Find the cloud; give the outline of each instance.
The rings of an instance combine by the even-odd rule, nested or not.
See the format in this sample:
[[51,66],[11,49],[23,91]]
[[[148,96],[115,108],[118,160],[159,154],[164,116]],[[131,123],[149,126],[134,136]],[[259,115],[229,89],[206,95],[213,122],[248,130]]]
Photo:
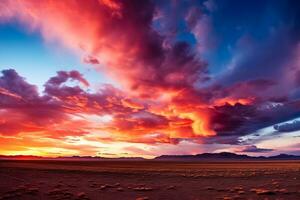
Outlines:
[[2,92],[0,94],[0,107],[1,111],[0,114],[4,120],[1,121],[0,126],[0,134],[15,134],[24,131],[38,131],[43,129],[42,124],[51,122],[52,123],[63,118],[60,107],[55,102],[51,102],[49,98],[39,96],[37,91],[37,87],[26,82],[24,78],[20,76],[15,70],[10,69],[8,70],[3,70],[0,79],[0,86]]
[[22,100],[22,97],[7,90],[3,88],[0,88],[0,94],[6,96],[12,97],[20,100],[21,98]]
[[[43,94],[39,94],[36,87],[29,83],[14,70],[3,70],[0,79],[0,115],[6,118],[0,122],[0,135],[16,135],[24,133],[42,132],[46,138],[64,138],[68,136],[83,136],[99,132],[99,140],[130,142],[150,144],[165,143],[176,144],[187,140],[196,141],[200,143],[237,144],[239,137],[271,125],[300,116],[299,101],[290,91],[295,92],[298,80],[297,76],[299,51],[299,24],[294,22],[298,14],[280,13],[289,25],[277,25],[265,34],[267,39],[262,42],[245,33],[239,35],[234,48],[230,68],[224,73],[210,74],[210,66],[203,54],[215,45],[213,37],[215,32],[214,21],[216,15],[224,14],[224,7],[207,0],[204,5],[199,1],[177,1],[167,5],[163,2],[132,0],[88,0],[84,2],[77,0],[54,1],[14,0],[0,1],[0,19],[5,21],[16,20],[31,30],[39,32],[48,41],[54,41],[74,51],[95,68],[111,77],[120,83],[122,90],[106,83],[95,92],[88,91],[89,83],[78,71],[59,71],[56,75],[45,82]],[[105,122],[98,119],[104,116],[110,116],[111,120]],[[263,5],[258,16],[264,16],[265,12]],[[293,8],[293,13],[297,13],[297,8]],[[248,13],[244,10],[238,13],[243,16],[243,12]]]
[[83,84],[84,86],[88,87],[89,85],[88,81],[82,77],[82,73],[81,75],[78,71],[72,71],[68,72],[64,71],[59,71],[58,73],[57,71],[57,76],[53,77],[49,80],[47,81],[46,86],[46,87],[51,85],[58,86],[65,82],[69,79],[74,80],[76,80]]
[[9,70],[3,70],[2,72],[3,76],[0,79],[0,80],[1,94],[19,99],[29,100],[34,99],[38,97],[37,87],[33,85],[27,83],[24,78],[20,77],[15,70],[11,69],[7,69]]
[[[5,135],[16,135],[23,133],[42,132],[45,138],[63,138],[67,136],[77,136],[89,134],[95,131],[102,131],[111,133],[114,141],[128,141],[146,143],[173,143],[176,139],[172,139],[168,131],[170,119],[168,119],[164,116],[149,112],[142,106],[119,90],[110,85],[103,85],[101,89],[94,93],[88,92],[76,84],[72,86],[65,84],[70,80],[77,80],[79,85],[81,83],[88,87],[87,81],[76,71],[64,72],[66,71],[59,71],[56,76],[50,78],[44,85],[45,89],[43,95],[38,95],[36,87],[26,82],[18,73],[13,70],[3,70],[0,79],[0,87],[8,89],[1,89],[0,114],[5,120],[0,120],[0,134]],[[110,120],[97,120],[108,115],[110,116]],[[23,91],[12,88],[14,85],[22,87]],[[23,94],[24,90],[28,92]]]
[[[209,101],[212,95],[209,91],[199,91],[193,86],[198,82],[204,82],[208,79],[207,70],[207,64],[197,55],[196,50],[188,41],[180,40],[169,40],[169,34],[158,32],[162,29],[152,27],[154,20],[161,22],[161,19],[154,19],[157,7],[152,1],[141,1],[98,1],[90,0],[81,5],[76,1],[51,2],[45,1],[40,2],[32,1],[7,1],[0,5],[6,12],[2,18],[15,18],[41,33],[47,40],[57,40],[66,46],[78,52],[88,58],[88,62],[96,64],[95,68],[99,68],[98,62],[100,62],[101,70],[122,83],[126,91],[121,92],[114,89],[110,91],[106,87],[105,92],[112,92],[107,96],[102,94],[91,94],[87,93],[79,87],[70,87],[63,84],[68,80],[76,80],[88,86],[88,82],[75,72],[58,72],[57,76],[50,79],[45,85],[45,96],[53,101],[57,99],[61,107],[71,113],[79,109],[83,112],[93,112],[100,110],[103,114],[119,112],[115,121],[116,125],[120,126],[119,130],[124,132],[130,128],[139,132],[158,132],[173,138],[187,138],[197,136],[211,136],[216,135],[212,118],[220,112],[210,106]],[[157,112],[155,103],[148,103],[146,112],[162,118],[160,123],[150,118],[135,118],[131,112],[137,109],[129,106],[128,100],[120,100],[127,98],[124,93],[129,93],[129,97],[135,97],[152,101],[158,99],[163,109]],[[187,18],[191,34],[198,35],[193,32],[199,22],[192,23],[193,19]],[[181,5],[177,4],[175,9],[179,9],[181,16],[185,19],[191,8],[181,10]],[[169,124],[173,125],[184,122],[184,126],[174,126],[170,129]],[[146,130],[137,128],[139,124],[146,127]],[[72,10],[72,12],[61,12],[61,10]],[[201,36],[201,25],[197,30]],[[201,10],[201,4],[195,4]],[[209,96],[202,96],[205,92]],[[171,27],[173,22],[168,22]]]
[[99,60],[91,56],[88,56],[86,57],[82,60],[86,63],[95,65],[100,64]]
[[252,153],[264,153],[268,152],[273,151],[273,149],[261,148],[256,147],[258,146],[252,145],[248,145],[250,146],[246,146],[242,148],[239,152]]
[[[146,95],[150,89],[152,95],[161,92],[161,88],[168,89],[191,87],[194,82],[200,77],[205,75],[206,71],[206,64],[197,57],[189,44],[182,41],[175,42],[167,47],[164,46],[165,36],[158,33],[152,26],[153,19],[156,7],[152,1],[106,1],[88,0],[83,4],[79,1],[65,1],[61,2],[45,1],[40,2],[32,1],[11,1],[7,0],[1,3],[2,10],[7,10],[1,18],[9,18],[14,17],[36,30],[40,31],[47,40],[58,40],[63,44],[72,49],[86,56],[85,61],[94,64],[97,69],[101,63],[101,70],[122,83],[126,85],[126,89],[137,91],[139,95]],[[73,12],[61,12],[61,10],[65,10]]]
[[279,131],[280,132],[289,132],[296,131],[300,130],[300,121],[296,120],[292,121],[294,122],[288,123],[278,124],[273,126],[275,130]]

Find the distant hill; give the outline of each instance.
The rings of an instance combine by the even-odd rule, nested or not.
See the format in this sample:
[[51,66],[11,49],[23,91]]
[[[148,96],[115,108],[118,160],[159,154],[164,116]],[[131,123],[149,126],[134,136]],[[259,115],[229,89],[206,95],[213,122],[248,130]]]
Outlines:
[[275,156],[269,157],[269,159],[284,160],[300,160],[300,156],[292,155],[284,154],[280,154]]
[[[300,156],[284,154],[281,154],[274,156],[267,157],[263,156],[255,157],[251,156],[232,153],[226,152],[219,153],[206,153],[194,155],[163,155],[156,157],[151,160],[158,161],[232,161],[263,160],[300,160]],[[141,157],[125,157],[113,158],[86,156],[81,156],[59,157],[46,157],[34,156],[20,155],[10,156],[0,155],[0,160],[50,160],[73,161],[142,161],[150,159],[145,159]]]
[[282,154],[274,156],[266,157],[264,156],[254,157],[246,155],[242,155],[233,153],[226,152],[222,152],[220,153],[207,153],[192,155],[164,155],[154,158],[154,160],[173,161],[201,161],[201,160],[205,161],[209,161],[236,160],[284,160],[300,160],[300,156],[284,154]]

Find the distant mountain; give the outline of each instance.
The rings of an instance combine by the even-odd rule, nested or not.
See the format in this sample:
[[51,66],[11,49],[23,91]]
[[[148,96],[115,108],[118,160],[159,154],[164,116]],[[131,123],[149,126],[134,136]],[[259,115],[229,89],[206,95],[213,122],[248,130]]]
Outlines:
[[52,159],[57,160],[68,160],[73,161],[71,160],[88,161],[120,161],[133,161],[144,160],[144,158],[140,157],[120,157],[114,158],[104,157],[94,156],[96,157],[90,156],[72,156],[70,157],[57,157]]
[[284,154],[280,154],[275,156],[269,157],[269,159],[284,160],[299,160],[300,158],[300,156],[292,155]]
[[[300,156],[284,154],[281,154],[274,156],[267,157],[263,156],[255,157],[251,156],[232,153],[226,152],[219,153],[206,153],[194,155],[163,155],[156,157],[151,160],[158,161],[231,161],[264,160],[300,160]],[[0,155],[0,160],[46,160],[77,161],[141,161],[148,160],[141,157],[125,157],[113,158],[86,156],[81,156],[59,157],[50,157],[32,156],[22,155],[10,156]]]
[[263,156],[255,157],[246,155],[242,155],[233,153],[226,152],[222,152],[220,153],[207,153],[192,155],[164,155],[154,158],[154,160],[169,161],[202,161],[200,160],[207,161],[212,161],[233,160],[281,160],[300,160],[300,156],[284,154],[279,154],[281,155],[267,157]]

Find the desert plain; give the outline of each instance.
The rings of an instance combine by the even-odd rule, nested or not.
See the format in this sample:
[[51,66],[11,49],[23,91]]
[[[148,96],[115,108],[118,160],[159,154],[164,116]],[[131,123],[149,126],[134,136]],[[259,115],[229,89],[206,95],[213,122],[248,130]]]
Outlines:
[[282,200],[286,199],[295,200],[300,199],[300,161],[247,161],[239,162],[235,161],[229,162],[188,162],[144,161],[51,161],[39,160],[33,161],[24,160],[20,161],[8,160],[0,162],[0,200],[7,200],[53,200],[96,200],[100,199],[107,200],[157,200],[174,200],[243,199],[260,199],[264,200],[271,199]]

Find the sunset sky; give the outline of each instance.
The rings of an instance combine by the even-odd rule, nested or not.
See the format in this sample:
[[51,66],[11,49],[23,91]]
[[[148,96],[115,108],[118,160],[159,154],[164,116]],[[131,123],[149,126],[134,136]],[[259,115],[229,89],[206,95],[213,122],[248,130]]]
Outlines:
[[284,153],[300,155],[300,1],[294,0],[173,0],[167,1],[124,0],[0,0],[0,155],[76,156],[88,156],[123,157],[140,156],[148,158],[164,154],[195,154],[207,152],[221,152],[225,151],[258,156]]

